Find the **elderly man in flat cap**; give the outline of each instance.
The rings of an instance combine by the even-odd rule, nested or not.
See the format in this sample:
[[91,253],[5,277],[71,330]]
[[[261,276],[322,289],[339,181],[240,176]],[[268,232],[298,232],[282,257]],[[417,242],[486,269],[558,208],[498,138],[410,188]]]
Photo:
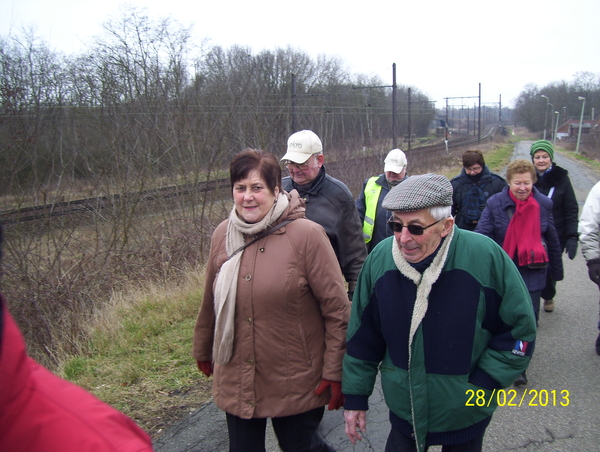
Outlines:
[[431,445],[443,445],[442,451],[481,451],[485,431],[496,407],[498,390],[509,386],[528,366],[534,347],[536,323],[528,291],[516,267],[503,250],[488,237],[455,227],[451,214],[452,187],[447,177],[431,174],[410,177],[390,191],[382,205],[391,212],[390,225],[395,235],[384,240],[370,253],[361,271],[354,296],[343,367],[343,385],[346,432],[352,444],[361,439],[366,427],[366,412],[379,368],[386,403],[390,410],[391,430],[385,451],[425,451]]

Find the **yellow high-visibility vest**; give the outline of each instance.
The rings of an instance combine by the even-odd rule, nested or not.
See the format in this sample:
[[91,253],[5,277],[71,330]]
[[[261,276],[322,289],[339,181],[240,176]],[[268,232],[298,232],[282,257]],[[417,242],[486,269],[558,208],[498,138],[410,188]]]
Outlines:
[[379,184],[376,183],[380,176],[374,176],[369,179],[365,185],[364,193],[365,205],[365,214],[363,224],[363,235],[366,243],[369,243],[372,239],[374,229],[374,225],[377,212],[377,207],[378,201],[382,188]]

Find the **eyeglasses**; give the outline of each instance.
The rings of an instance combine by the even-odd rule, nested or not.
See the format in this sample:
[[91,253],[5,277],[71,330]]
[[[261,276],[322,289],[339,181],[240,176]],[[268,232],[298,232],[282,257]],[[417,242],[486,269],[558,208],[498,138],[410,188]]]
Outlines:
[[314,154],[310,156],[308,160],[304,163],[299,164],[294,162],[289,161],[285,161],[284,164],[287,168],[289,170],[295,169],[298,170],[304,171],[308,169],[310,165],[310,161]]
[[[424,231],[429,228],[443,220],[441,219],[425,227],[418,225],[413,224],[405,225],[411,235],[423,235]],[[388,220],[387,225],[395,232],[401,232],[405,226],[401,223],[393,221],[393,217]]]
[[464,171],[471,173],[471,172],[478,173],[483,169],[481,166],[472,166],[464,169],[466,170]]

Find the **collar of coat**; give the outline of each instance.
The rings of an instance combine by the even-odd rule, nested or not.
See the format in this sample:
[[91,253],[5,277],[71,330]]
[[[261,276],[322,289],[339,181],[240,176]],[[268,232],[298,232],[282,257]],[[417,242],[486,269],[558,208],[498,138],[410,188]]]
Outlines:
[[412,267],[408,261],[403,257],[396,240],[393,240],[392,253],[395,264],[399,271],[406,277],[413,281],[417,287],[417,293],[412,315],[408,347],[409,359],[410,363],[412,341],[417,329],[425,315],[428,305],[428,297],[433,284],[438,278],[444,266],[453,237],[455,228],[453,227],[448,235],[443,241],[442,244],[430,266],[422,273]]
[[561,167],[557,166],[555,162],[553,162],[550,170],[546,171],[541,177],[538,173],[538,179],[534,186],[538,188],[544,189],[548,189],[552,187],[556,187],[564,178],[568,177],[568,171]]
[[307,184],[300,185],[296,183],[291,178],[293,188],[295,188],[300,194],[303,197],[307,195],[317,195],[321,188],[326,177],[325,165],[323,165],[315,179]]

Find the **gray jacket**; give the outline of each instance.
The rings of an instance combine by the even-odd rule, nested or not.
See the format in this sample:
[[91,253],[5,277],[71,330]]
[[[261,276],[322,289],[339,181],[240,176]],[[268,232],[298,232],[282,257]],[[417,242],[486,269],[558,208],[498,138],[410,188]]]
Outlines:
[[354,286],[367,255],[367,251],[362,232],[362,225],[351,192],[344,183],[328,175],[323,165],[317,178],[307,185],[297,185],[289,176],[282,179],[283,189],[289,192],[296,189],[306,205],[306,217],[319,224],[324,228],[334,250],[344,277],[350,286],[348,291],[353,292]]

